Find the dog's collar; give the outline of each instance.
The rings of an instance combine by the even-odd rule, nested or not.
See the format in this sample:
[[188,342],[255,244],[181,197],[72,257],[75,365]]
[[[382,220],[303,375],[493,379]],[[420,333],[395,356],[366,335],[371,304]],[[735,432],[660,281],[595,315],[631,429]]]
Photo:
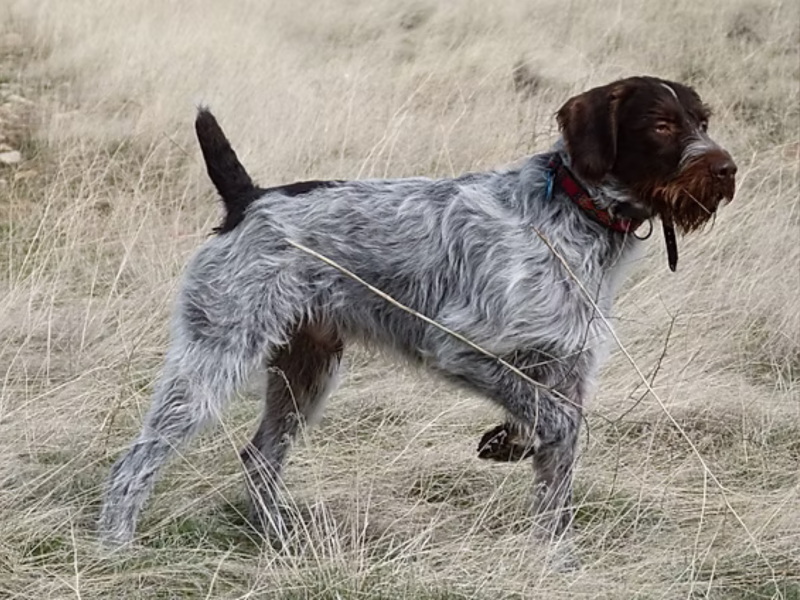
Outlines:
[[547,165],[547,197],[551,199],[554,186],[558,185],[590,218],[612,230],[622,233],[633,233],[644,221],[614,216],[607,209],[600,206],[578,182],[563,162],[559,154],[555,152]]

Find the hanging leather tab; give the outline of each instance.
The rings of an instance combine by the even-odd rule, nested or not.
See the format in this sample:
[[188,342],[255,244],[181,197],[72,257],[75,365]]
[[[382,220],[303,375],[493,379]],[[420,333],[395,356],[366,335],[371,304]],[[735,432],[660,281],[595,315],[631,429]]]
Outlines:
[[672,272],[676,271],[678,259],[678,251],[675,231],[674,226],[671,220],[663,219],[662,220],[663,229],[667,252],[668,262],[669,267]]

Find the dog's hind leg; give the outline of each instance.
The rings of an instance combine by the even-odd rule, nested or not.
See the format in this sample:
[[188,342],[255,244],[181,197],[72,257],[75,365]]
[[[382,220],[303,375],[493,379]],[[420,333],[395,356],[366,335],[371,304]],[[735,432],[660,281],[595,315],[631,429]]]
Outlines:
[[216,418],[227,401],[244,381],[249,369],[257,360],[253,352],[238,348],[213,347],[208,344],[190,343],[180,340],[173,343],[157,383],[150,408],[145,418],[142,430],[129,449],[113,466],[107,488],[98,527],[101,540],[111,545],[128,543],[133,537],[138,516],[152,489],[159,471],[184,443],[201,430],[204,425]]
[[[222,409],[238,388],[244,384],[251,370],[280,338],[277,323],[267,318],[270,301],[277,298],[258,287],[247,288],[253,297],[261,299],[264,311],[246,311],[241,307],[256,304],[256,300],[224,292],[231,284],[231,271],[197,259],[190,269],[176,304],[170,347],[155,387],[150,407],[145,417],[142,430],[129,449],[112,467],[98,526],[101,539],[109,544],[125,544],[133,538],[138,516],[152,489],[159,471],[182,445],[202,429],[204,425],[218,417]],[[217,279],[206,276],[211,271]]]
[[281,471],[286,455],[301,422],[312,421],[321,411],[323,402],[335,386],[343,348],[341,340],[333,329],[305,324],[297,329],[289,342],[269,358],[266,402],[261,423],[251,441],[241,452],[251,497],[251,520],[264,531],[276,537],[273,542],[283,543],[287,530],[278,506],[278,499]]

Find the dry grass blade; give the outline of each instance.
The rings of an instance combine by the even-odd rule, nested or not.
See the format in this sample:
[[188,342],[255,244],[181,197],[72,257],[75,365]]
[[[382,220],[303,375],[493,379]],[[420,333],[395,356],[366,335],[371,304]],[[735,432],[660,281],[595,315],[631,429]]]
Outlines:
[[[0,4],[0,587],[0,598],[193,598],[482,600],[492,598],[690,598],[694,600],[796,600],[800,595],[797,560],[800,445],[800,271],[800,212],[800,109],[800,18],[793,4],[776,0],[689,2],[629,1],[613,10],[594,1],[441,3],[430,0],[357,0],[347,3],[246,2],[233,11],[224,3],[199,0],[191,4],[158,1],[20,0]],[[193,106],[207,103],[223,121],[239,156],[261,183],[416,175],[436,177],[487,169],[548,148],[557,136],[553,113],[574,92],[640,72],[691,83],[713,108],[712,135],[733,153],[739,168],[737,197],[709,229],[681,241],[681,271],[668,273],[661,244],[651,243],[614,304],[620,350],[613,352],[599,380],[576,476],[576,544],[586,567],[569,578],[550,572],[529,532],[530,468],[486,464],[474,457],[474,440],[497,420],[485,400],[357,348],[348,349],[349,373],[320,422],[293,451],[286,475],[286,506],[300,517],[295,553],[275,553],[249,528],[239,450],[255,428],[264,389],[236,401],[222,424],[179,453],[144,514],[140,544],[126,553],[104,555],[93,542],[98,503],[110,464],[139,428],[167,340],[169,310],[182,267],[219,216],[192,132]]]

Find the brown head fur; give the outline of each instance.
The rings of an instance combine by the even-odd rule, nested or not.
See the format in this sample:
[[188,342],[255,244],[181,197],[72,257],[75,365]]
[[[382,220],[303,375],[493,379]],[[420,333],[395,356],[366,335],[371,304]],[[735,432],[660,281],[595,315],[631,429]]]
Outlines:
[[646,216],[659,216],[667,223],[674,223],[685,233],[700,227],[712,217],[723,200],[731,200],[734,194],[736,165],[729,154],[708,136],[707,129],[710,111],[695,91],[688,86],[651,77],[632,77],[590,90],[571,99],[558,111],[557,117],[574,173],[588,184],[598,185],[605,181],[614,181],[636,200],[635,210],[643,211]]

